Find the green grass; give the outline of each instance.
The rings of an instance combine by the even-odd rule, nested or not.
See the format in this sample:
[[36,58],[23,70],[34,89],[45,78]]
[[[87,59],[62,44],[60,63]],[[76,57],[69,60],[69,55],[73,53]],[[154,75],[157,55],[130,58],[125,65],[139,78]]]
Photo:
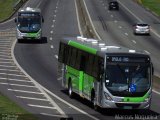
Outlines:
[[[4,118],[5,116],[5,118],[9,118],[11,119],[12,117],[12,119],[17,117],[18,119],[15,120],[38,120],[37,118],[22,108],[8,98],[0,93],[0,120]],[[10,119],[8,119],[6,119],[8,120]]]
[[14,11],[14,7],[15,3],[19,0],[0,0],[0,21],[7,19],[13,12]]
[[160,0],[141,0],[143,5],[145,6],[156,13],[156,14],[160,15]]

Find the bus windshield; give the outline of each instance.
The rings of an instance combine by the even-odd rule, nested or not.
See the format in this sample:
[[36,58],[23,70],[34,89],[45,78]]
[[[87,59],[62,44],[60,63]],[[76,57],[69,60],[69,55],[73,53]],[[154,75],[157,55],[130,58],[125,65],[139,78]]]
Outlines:
[[19,17],[18,20],[18,29],[22,32],[29,33],[27,32],[31,33],[34,32],[32,33],[37,32],[40,30],[41,26],[41,20],[40,16],[33,16],[31,17]]
[[150,87],[150,69],[149,65],[147,65],[139,63],[134,64],[130,63],[126,64],[120,63],[116,63],[112,64],[108,64],[106,67],[106,79],[105,83],[106,87],[109,91],[115,95],[118,95],[123,96],[130,95],[128,96],[134,95],[136,96],[141,94],[141,95],[147,91]]

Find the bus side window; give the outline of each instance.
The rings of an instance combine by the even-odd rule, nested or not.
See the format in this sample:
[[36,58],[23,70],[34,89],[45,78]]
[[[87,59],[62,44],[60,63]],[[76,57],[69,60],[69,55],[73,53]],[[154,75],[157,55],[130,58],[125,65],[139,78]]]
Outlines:
[[60,43],[59,52],[58,61],[64,63],[64,44],[62,43]]
[[81,55],[80,66],[80,70],[85,71],[86,71],[86,64],[88,56],[88,54],[87,53],[83,51]]
[[69,47],[70,46],[66,45],[64,47],[64,55],[63,53],[64,57],[63,60],[65,65],[66,63],[67,65],[68,55]]
[[67,65],[71,66],[70,65],[72,57],[72,47],[69,46],[68,52],[67,56],[68,55],[67,61]]
[[86,62],[86,71],[85,72],[90,75],[92,75],[93,63],[94,59],[94,55],[91,54],[90,53]]
[[93,68],[92,73],[93,77],[96,77],[94,78],[99,79],[99,68],[98,70],[99,66],[97,65],[99,65],[98,61],[98,57],[96,55],[94,58]]
[[80,70],[80,66],[81,56],[81,50],[77,50],[77,54],[75,67],[76,69]]
[[75,64],[77,55],[77,49],[76,48],[72,48],[72,52],[70,64],[73,68],[75,68]]

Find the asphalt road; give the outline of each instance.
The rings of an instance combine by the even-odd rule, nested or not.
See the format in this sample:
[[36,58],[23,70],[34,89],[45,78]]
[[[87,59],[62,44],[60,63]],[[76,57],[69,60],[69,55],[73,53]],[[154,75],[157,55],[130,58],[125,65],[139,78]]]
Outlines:
[[[74,0],[68,0],[70,1],[62,0],[31,0],[24,6],[37,7],[41,8],[45,21],[43,25],[43,41],[39,42],[16,43],[14,54],[18,62],[21,66],[30,76],[47,89],[51,92],[50,96],[58,105],[64,112],[75,119],[96,119],[96,118],[104,120],[109,119],[115,119],[115,116],[119,115],[123,117],[127,115],[131,117],[135,115],[159,115],[160,111],[159,110],[160,105],[159,104],[160,96],[153,92],[152,106],[150,111],[129,111],[121,110],[123,111],[111,110],[104,110],[97,112],[91,108],[91,104],[87,101],[75,96],[75,99],[70,99],[65,92],[61,86],[60,79],[58,75],[58,65],[57,56],[59,40],[64,37],[69,36],[75,36],[79,35],[76,12],[75,4]],[[109,45],[119,45],[129,47],[133,49],[143,49],[151,55],[157,74],[160,73],[158,67],[160,63],[158,63],[159,58],[158,54],[159,48],[159,37],[151,33],[151,36],[133,36],[132,25],[137,19],[129,12],[126,9],[122,4],[119,12],[115,11],[110,12],[108,9],[107,2],[104,0],[85,0],[95,27],[98,33],[103,40]],[[121,0],[121,2],[131,9],[129,10],[136,12],[135,14],[143,20],[145,15],[147,19],[150,23],[158,23],[158,20],[154,16],[147,12],[139,6],[134,3],[135,2],[125,0]],[[3,25],[3,27],[9,28],[9,26],[13,27],[13,22]],[[54,94],[58,96],[68,103],[66,104],[61,100],[54,96]],[[158,33],[159,29],[156,24],[153,28]],[[139,14],[139,10],[144,11],[143,14]],[[147,16],[151,16],[149,20]],[[74,105],[76,108],[72,109]]]

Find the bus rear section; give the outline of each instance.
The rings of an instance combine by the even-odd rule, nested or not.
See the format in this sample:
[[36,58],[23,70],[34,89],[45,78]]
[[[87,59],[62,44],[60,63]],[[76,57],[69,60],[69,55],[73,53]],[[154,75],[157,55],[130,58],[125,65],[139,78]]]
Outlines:
[[[92,102],[95,109],[98,107],[105,108],[131,109],[149,109],[151,100],[152,88],[152,79],[153,69],[151,61],[149,56],[142,53],[128,53],[129,50],[117,47],[108,46],[108,49],[100,51],[99,49],[89,47],[83,43],[76,41],[69,40],[67,41],[61,41],[59,49],[59,54],[58,59],[62,64],[62,83],[64,87],[68,89],[69,96],[72,97],[73,93],[75,93],[87,99]],[[122,50],[123,52],[119,51]]]
[[15,19],[17,30],[17,38],[18,40],[25,39],[41,39],[42,37],[42,22],[44,22],[43,17],[42,17],[40,9],[27,7],[28,8],[22,9],[21,8],[18,12],[17,18]]

